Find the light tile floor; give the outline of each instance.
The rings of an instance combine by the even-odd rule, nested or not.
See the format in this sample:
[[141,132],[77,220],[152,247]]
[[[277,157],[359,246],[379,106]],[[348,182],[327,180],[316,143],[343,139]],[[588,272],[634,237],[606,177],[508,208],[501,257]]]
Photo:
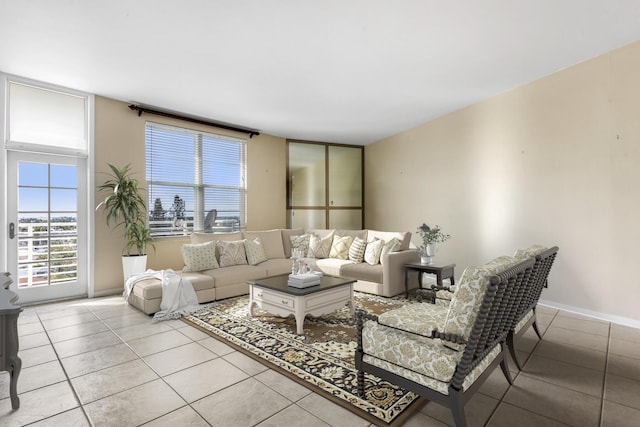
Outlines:
[[[0,373],[0,425],[85,426],[173,426],[334,426],[371,426],[368,422],[179,320],[153,323],[150,317],[125,304],[120,296],[71,301],[25,308],[19,319],[20,351],[23,367],[19,380],[21,409],[11,411],[7,373]],[[515,384],[510,387],[498,368],[466,406],[469,426],[640,426],[640,330],[609,323],[541,306],[538,310],[538,321],[544,335],[541,342],[530,329],[517,344],[519,357],[526,362],[521,373],[511,364]],[[453,425],[449,409],[430,402],[406,421],[406,427]]]

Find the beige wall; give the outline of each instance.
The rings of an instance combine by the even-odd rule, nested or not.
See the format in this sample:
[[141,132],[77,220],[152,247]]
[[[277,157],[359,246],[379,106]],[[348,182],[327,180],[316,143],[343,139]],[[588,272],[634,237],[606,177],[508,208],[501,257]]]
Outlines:
[[[286,145],[284,139],[266,135],[261,135],[248,139],[247,156],[247,230],[258,230],[284,227],[286,220],[285,198],[286,194]],[[128,104],[103,97],[96,97],[95,126],[95,156],[96,186],[104,182],[106,177],[103,173],[108,171],[108,162],[120,166],[131,163],[137,177],[142,183],[145,179],[145,156],[144,137],[146,120],[186,127],[186,123],[155,116],[139,116],[127,108]],[[97,212],[95,224],[95,259],[94,290],[97,295],[122,289],[123,283],[121,261],[122,239],[120,233],[106,228],[103,212]],[[150,250],[147,268],[159,269],[166,268],[181,269],[183,264],[179,246],[189,238],[165,238],[156,240],[157,251]],[[191,128],[238,137],[248,136],[209,127],[187,124]],[[100,195],[96,193],[96,205],[100,199]]]
[[423,222],[440,225],[454,237],[441,246],[437,260],[456,262],[458,277],[466,265],[477,264],[535,243],[559,246],[560,251],[550,279],[550,287],[543,292],[543,300],[567,307],[640,325],[640,287],[634,269],[639,257],[640,215],[640,42],[627,46],[368,146],[365,153],[366,207],[366,227],[385,230],[411,230],[414,234],[414,243],[420,244],[414,229]]

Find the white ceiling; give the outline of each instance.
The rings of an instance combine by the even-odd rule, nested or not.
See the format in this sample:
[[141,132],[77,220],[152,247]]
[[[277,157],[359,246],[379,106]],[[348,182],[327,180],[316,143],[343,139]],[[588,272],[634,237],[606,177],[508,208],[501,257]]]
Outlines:
[[0,71],[134,103],[139,103],[251,128],[280,137],[365,145],[640,39],[640,0],[306,0],[0,0]]

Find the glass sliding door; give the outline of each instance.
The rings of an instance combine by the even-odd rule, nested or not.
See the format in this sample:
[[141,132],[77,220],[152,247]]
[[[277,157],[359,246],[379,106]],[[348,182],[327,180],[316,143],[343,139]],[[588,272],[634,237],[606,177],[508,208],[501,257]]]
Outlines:
[[361,229],[363,225],[363,148],[331,144],[288,141],[287,209],[288,217],[288,226],[292,228],[330,228]]

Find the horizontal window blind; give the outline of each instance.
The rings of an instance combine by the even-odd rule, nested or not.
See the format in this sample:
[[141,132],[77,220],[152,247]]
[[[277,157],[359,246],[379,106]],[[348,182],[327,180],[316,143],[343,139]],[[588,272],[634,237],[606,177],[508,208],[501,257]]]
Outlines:
[[157,237],[164,236],[180,235],[193,231],[220,232],[234,231],[243,228],[245,216],[246,183],[246,140],[182,128],[147,122],[145,139],[149,221],[152,234]]

